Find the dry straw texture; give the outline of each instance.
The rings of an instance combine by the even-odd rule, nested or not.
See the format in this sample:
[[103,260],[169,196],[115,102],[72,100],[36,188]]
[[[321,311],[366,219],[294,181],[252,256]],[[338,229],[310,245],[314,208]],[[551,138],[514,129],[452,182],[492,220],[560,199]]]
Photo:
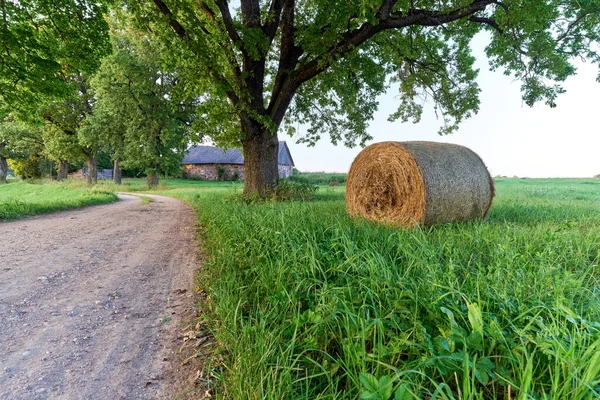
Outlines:
[[451,143],[418,142],[383,142],[366,147],[356,158],[352,164],[347,180],[346,197],[346,208],[351,215],[399,226],[425,225],[481,219],[487,216],[494,194],[494,186],[492,178],[480,157],[468,148]]

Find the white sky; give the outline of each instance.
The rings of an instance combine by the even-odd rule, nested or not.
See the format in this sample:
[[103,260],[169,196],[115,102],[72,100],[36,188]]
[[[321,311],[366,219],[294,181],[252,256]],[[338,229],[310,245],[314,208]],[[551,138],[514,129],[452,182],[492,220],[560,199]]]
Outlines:
[[[600,173],[600,84],[596,82],[598,71],[594,64],[577,63],[578,71],[577,75],[568,79],[563,86],[568,92],[558,97],[556,108],[552,109],[542,104],[529,108],[521,99],[520,82],[504,75],[500,71],[490,72],[483,50],[477,49],[474,54],[480,54],[477,63],[480,73],[478,79],[481,88],[479,113],[461,124],[458,132],[447,136],[440,136],[436,133],[442,121],[437,120],[432,108],[425,108],[421,122],[417,124],[386,121],[388,117],[395,110],[399,102],[393,89],[380,99],[380,108],[370,125],[369,132],[374,138],[369,144],[382,141],[426,140],[459,144],[470,148],[481,156],[493,176],[500,175],[526,177],[590,177]],[[351,163],[362,148],[349,149],[341,145],[333,146],[325,133],[315,147],[310,148],[303,144],[296,144],[294,139],[280,133],[280,140],[286,140],[297,168],[302,171],[348,172]]]

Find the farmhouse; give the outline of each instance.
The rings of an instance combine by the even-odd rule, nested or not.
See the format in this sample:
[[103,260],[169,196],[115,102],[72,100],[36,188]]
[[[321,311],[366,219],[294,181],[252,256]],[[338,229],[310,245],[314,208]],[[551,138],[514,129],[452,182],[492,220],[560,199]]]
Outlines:
[[[244,180],[244,158],[240,150],[236,148],[225,150],[210,146],[198,146],[197,145],[189,148],[182,162],[187,177],[209,180]],[[279,177],[284,178],[291,176],[294,163],[287,145],[284,141],[279,141],[278,161]]]

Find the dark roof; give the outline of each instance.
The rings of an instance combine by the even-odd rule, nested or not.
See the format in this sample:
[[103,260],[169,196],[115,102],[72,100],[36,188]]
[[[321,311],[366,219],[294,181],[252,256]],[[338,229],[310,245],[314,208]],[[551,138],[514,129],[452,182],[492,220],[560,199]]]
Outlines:
[[[194,145],[188,149],[181,164],[244,164],[244,158],[240,150],[236,148],[230,149],[222,149],[210,146],[202,146]],[[286,143],[283,141],[279,141],[278,163],[281,165],[290,165],[294,166],[294,163]]]

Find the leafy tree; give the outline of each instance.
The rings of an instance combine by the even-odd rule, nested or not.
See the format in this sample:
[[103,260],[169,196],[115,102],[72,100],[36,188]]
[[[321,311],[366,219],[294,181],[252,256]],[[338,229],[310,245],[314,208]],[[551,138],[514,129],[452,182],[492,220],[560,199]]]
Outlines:
[[248,0],[240,0],[240,7],[231,7],[228,0],[146,0],[124,2],[137,21],[137,26],[169,45],[163,55],[167,64],[188,74],[188,91],[202,97],[203,104],[198,111],[204,132],[220,143],[242,145],[245,159],[245,194],[261,193],[278,182],[277,155],[278,131],[282,127],[291,132],[296,122],[310,125],[304,141],[312,144],[327,131],[334,143],[341,141],[350,146],[368,139],[367,125],[378,105],[377,96],[386,91],[394,81],[400,83],[401,101],[392,119],[420,121],[424,101],[432,101],[443,122],[440,133],[453,132],[460,122],[477,112],[479,106],[477,76],[469,43],[478,32],[487,31],[491,39],[486,49],[492,69],[501,69],[522,81],[523,98],[529,106],[541,100],[554,107],[557,95],[563,91],[559,83],[574,73],[573,58],[582,56],[598,64],[598,52],[600,0]]
[[100,58],[110,50],[108,39],[108,27],[103,17],[107,7],[101,0],[0,0],[0,110],[22,110],[24,115],[32,112],[40,104],[49,100],[68,95],[72,87],[63,78],[77,71],[90,72],[97,68]]
[[158,176],[162,173],[172,173],[178,169],[189,138],[189,128],[193,114],[193,104],[181,100],[176,89],[179,79],[176,74],[164,72],[156,56],[157,44],[148,41],[146,37],[136,38],[123,31],[114,35],[114,54],[104,59],[99,71],[92,81],[98,100],[94,117],[89,122],[88,129],[97,132],[109,142],[115,151],[116,160],[122,160],[123,166],[145,170],[149,187],[158,185]]
[[16,159],[25,160],[40,155],[43,149],[43,143],[39,129],[26,124],[14,118],[14,116],[9,115],[0,120],[0,184],[6,182],[8,170],[8,159]]
[[46,155],[55,160],[59,163],[59,180],[66,177],[68,162],[74,162],[82,158],[86,159],[88,170],[87,179],[89,185],[97,182],[97,156],[102,144],[88,137],[83,137],[79,133],[86,120],[93,113],[94,94],[90,89],[87,77],[79,72],[68,77],[68,81],[73,88],[71,96],[64,100],[56,101],[41,108],[41,116],[44,122],[44,128],[43,133]]

